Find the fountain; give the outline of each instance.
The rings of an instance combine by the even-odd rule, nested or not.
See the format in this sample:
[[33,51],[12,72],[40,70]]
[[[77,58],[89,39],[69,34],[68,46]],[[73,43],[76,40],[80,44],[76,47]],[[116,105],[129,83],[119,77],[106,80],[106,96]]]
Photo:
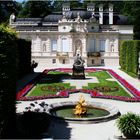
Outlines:
[[79,101],[78,102],[74,101],[69,101],[56,103],[50,104],[48,108],[47,113],[52,116],[52,118],[63,121],[73,123],[97,123],[107,121],[114,119],[120,115],[120,114],[119,110],[115,107],[109,104],[102,103],[96,102],[92,102],[86,101],[85,103],[85,99],[81,96]]
[[83,96],[81,95],[80,99],[76,105],[75,109],[74,110],[74,114],[80,117],[86,114],[87,112],[87,104],[86,104]]

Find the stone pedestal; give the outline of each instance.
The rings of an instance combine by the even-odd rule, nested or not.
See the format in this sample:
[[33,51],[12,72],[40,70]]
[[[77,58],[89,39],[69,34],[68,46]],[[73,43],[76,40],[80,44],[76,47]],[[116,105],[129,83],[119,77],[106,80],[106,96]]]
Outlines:
[[70,78],[75,79],[85,79],[84,66],[73,66],[73,70],[72,77]]

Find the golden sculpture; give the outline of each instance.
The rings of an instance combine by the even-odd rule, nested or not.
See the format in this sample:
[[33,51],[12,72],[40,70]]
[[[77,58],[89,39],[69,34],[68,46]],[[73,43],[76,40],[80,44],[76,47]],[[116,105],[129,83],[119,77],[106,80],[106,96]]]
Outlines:
[[87,112],[87,105],[83,96],[81,95],[80,99],[77,104],[74,110],[74,114],[78,116],[85,115]]

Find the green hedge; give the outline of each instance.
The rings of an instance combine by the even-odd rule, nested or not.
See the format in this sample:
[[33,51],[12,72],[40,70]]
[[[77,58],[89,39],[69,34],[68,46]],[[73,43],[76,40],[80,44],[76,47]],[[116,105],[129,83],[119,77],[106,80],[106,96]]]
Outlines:
[[133,72],[131,73],[137,74],[138,70],[138,54],[140,50],[140,41],[135,40],[131,40],[129,41],[123,41],[120,48],[120,63],[121,69],[122,69],[128,72]]
[[23,39],[17,39],[18,49],[18,66],[19,78],[20,78],[26,75],[31,72],[31,41],[30,41]]
[[2,25],[0,25],[0,137],[3,138],[11,138],[15,133],[15,118],[16,120],[15,107],[16,90],[17,74],[17,52],[16,35],[14,31],[13,31],[9,28]]
[[30,72],[31,72],[31,45],[30,41],[27,41],[23,39],[18,39],[15,32],[10,28],[3,25],[0,25],[0,138],[15,138],[16,134],[16,115],[15,111],[16,93],[16,85],[18,77],[18,73],[21,76],[25,75]]

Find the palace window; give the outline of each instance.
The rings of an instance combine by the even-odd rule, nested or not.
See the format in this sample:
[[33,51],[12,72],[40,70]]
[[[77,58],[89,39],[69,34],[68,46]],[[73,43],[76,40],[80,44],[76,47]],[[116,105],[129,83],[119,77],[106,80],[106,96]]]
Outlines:
[[62,52],[69,52],[69,44],[67,39],[65,38],[63,38],[62,41]]
[[92,60],[92,64],[94,64],[95,63],[93,58]]
[[101,59],[101,64],[104,64],[104,59]]
[[57,51],[57,40],[51,40],[51,50],[53,51]]
[[53,64],[56,63],[56,59],[52,59],[52,62]]
[[101,52],[105,52],[105,40],[100,40],[100,50]]
[[65,59],[63,59],[62,62],[62,64],[65,64]]
[[95,43],[95,39],[91,39],[93,40],[90,40],[90,52],[95,52],[96,50],[95,46],[96,48]]

